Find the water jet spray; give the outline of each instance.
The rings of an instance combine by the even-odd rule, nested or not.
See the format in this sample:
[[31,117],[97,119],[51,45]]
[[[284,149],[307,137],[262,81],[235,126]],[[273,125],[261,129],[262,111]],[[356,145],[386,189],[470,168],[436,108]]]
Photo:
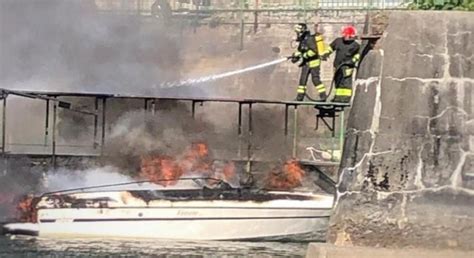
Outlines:
[[207,76],[202,77],[193,79],[189,79],[172,82],[164,82],[159,85],[160,88],[170,88],[184,86],[189,86],[205,82],[213,81],[224,78],[244,73],[256,70],[275,65],[279,64],[287,60],[287,57],[282,58],[271,61],[265,63],[259,64],[244,68],[228,72]]

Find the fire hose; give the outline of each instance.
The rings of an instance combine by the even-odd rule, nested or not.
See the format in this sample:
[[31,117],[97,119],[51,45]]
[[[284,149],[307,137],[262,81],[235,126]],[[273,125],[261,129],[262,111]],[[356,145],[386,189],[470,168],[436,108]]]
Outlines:
[[[330,86],[329,91],[327,94],[328,99],[331,94],[335,84],[336,76],[339,72],[344,66],[351,66],[352,64],[348,62],[345,62],[336,67],[334,74],[332,78]],[[309,92],[305,92],[305,96],[311,101],[316,102],[321,101],[321,100],[317,100],[311,97],[308,93]],[[290,60],[294,57],[292,56],[288,56],[287,59]],[[299,66],[301,67],[305,63],[301,63]],[[327,100],[322,100],[324,101],[326,101]],[[353,67],[356,68],[358,67]]]

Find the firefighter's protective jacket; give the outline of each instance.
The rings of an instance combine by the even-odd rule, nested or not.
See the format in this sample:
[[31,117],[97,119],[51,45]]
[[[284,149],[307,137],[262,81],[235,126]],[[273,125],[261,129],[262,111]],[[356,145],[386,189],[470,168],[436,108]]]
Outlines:
[[311,68],[319,67],[321,63],[321,58],[320,60],[321,55],[326,52],[322,35],[318,33],[314,35],[307,33],[299,42],[297,50],[293,55],[298,57],[302,57],[303,59],[308,65]]
[[354,40],[346,41],[341,37],[335,39],[330,45],[328,49],[328,54],[329,54],[335,51],[336,52],[336,56],[334,60],[334,67],[338,67],[343,64],[346,64],[355,66],[358,61],[359,61],[360,57],[359,50],[361,45]]

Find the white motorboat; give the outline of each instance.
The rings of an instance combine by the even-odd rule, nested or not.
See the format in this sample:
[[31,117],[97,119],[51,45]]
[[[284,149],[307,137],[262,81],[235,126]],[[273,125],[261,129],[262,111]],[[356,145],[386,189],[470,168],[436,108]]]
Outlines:
[[[309,192],[283,191],[269,191],[233,188],[223,181],[212,179],[197,179],[185,178],[179,180],[178,184],[172,187],[164,187],[148,182],[137,182],[68,190],[43,194],[35,199],[32,210],[34,219],[29,223],[11,223],[3,226],[3,232],[13,234],[24,234],[44,236],[79,237],[120,237],[189,240],[212,240],[303,239],[325,232],[333,203],[333,196],[328,194],[317,194]],[[210,188],[207,183],[214,180]]]

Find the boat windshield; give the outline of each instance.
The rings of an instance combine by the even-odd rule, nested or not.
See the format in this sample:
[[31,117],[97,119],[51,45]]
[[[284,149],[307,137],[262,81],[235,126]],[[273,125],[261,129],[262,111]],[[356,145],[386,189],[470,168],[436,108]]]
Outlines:
[[[188,190],[208,188],[215,189],[231,189],[232,187],[224,181],[219,179],[206,177],[207,178],[181,178],[173,181],[169,180],[164,180],[160,181],[161,185],[150,181],[141,181],[120,183],[94,186],[70,189],[65,189],[63,190],[46,193],[44,195],[64,193],[89,192],[108,191],[112,191],[155,190],[165,191],[168,190],[181,190],[188,189]],[[173,182],[173,184],[166,184],[166,182]]]

